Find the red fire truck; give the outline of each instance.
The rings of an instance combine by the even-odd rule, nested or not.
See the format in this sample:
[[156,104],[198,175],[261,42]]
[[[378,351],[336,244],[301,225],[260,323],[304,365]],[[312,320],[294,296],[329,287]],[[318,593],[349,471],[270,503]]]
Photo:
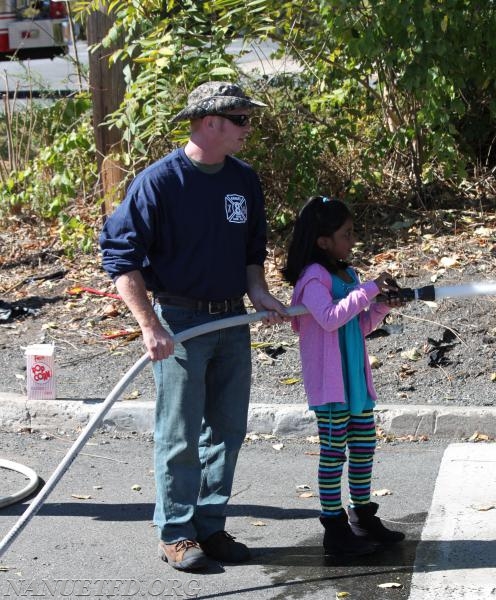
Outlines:
[[13,57],[23,60],[27,58],[52,58],[57,55],[67,54],[68,45],[64,37],[64,29],[67,25],[67,13],[64,1],[56,0],[41,1],[23,0],[0,0],[0,60],[9,60]]

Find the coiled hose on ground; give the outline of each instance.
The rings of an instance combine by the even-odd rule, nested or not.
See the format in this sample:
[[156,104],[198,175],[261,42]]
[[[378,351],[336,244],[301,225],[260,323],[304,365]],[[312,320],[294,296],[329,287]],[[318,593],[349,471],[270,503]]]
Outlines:
[[40,479],[34,470],[26,466],[16,462],[5,459],[0,459],[0,467],[9,470],[19,473],[25,476],[29,481],[22,489],[13,494],[8,496],[0,497],[0,509],[22,500],[31,494],[38,486]]

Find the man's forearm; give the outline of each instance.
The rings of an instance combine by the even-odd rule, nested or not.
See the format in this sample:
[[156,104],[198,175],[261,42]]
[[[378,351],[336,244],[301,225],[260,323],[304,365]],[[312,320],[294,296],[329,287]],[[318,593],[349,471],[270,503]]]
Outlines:
[[122,298],[132,313],[139,325],[143,335],[143,341],[150,357],[154,361],[165,359],[173,353],[174,349],[174,343],[172,338],[169,334],[162,326],[149,300],[145,284],[142,276],[139,271],[131,271],[120,276],[116,279],[115,284]]
[[262,266],[253,264],[255,265],[247,265],[247,276],[248,296],[253,300],[252,296],[256,296],[261,293],[269,293],[267,282],[266,282],[264,269]]
[[281,323],[287,316],[287,312],[284,306],[274,297],[270,294],[265,277],[264,267],[257,265],[247,265],[247,273],[248,295],[253,304],[254,308],[258,311],[269,310],[268,317],[263,321],[269,324]]
[[116,279],[115,284],[118,291],[123,300],[130,310],[141,328],[142,329],[156,326],[159,322],[157,317],[149,300],[145,284],[142,276],[140,272],[136,270],[121,275]]

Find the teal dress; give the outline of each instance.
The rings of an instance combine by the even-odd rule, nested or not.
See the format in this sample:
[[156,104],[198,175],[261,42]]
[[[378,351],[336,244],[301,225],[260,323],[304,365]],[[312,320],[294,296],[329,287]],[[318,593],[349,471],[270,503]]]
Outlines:
[[[368,393],[365,374],[365,356],[363,338],[359,322],[359,314],[349,321],[338,330],[345,395],[345,403],[330,403],[330,409],[331,413],[348,409],[352,415],[359,415],[365,410],[371,410],[374,406],[374,401]],[[347,273],[354,279],[350,284],[332,273],[332,295],[335,300],[340,300],[346,297],[356,286],[359,282],[351,269],[347,269]]]

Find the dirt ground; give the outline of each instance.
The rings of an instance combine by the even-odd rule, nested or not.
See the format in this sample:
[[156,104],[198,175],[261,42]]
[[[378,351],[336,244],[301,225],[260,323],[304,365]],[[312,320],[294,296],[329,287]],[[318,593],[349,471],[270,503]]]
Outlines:
[[[105,398],[123,374],[144,352],[140,336],[132,317],[120,300],[104,294],[116,294],[112,284],[100,267],[98,253],[68,258],[58,250],[56,239],[34,226],[14,222],[0,236],[0,392],[25,393],[25,346],[35,343],[55,343],[57,396],[76,400]],[[380,404],[425,404],[471,406],[494,406],[496,402],[496,297],[478,296],[464,299],[446,299],[436,302],[413,301],[394,311],[368,341],[369,351],[373,358],[374,376]],[[496,219],[493,202],[491,207],[441,211],[412,218],[399,214],[376,220],[372,228],[365,213],[356,221],[361,243],[357,246],[353,261],[364,281],[384,270],[389,270],[403,287],[418,288],[433,284],[435,288],[469,282],[496,281]],[[271,329],[256,323],[252,327],[253,363],[253,402],[305,403],[297,340],[288,323]],[[288,304],[292,290],[281,281],[278,273],[284,251],[274,246],[269,255],[267,274],[272,293]],[[137,378],[124,394],[124,399],[153,399],[153,380],[149,368]]]

